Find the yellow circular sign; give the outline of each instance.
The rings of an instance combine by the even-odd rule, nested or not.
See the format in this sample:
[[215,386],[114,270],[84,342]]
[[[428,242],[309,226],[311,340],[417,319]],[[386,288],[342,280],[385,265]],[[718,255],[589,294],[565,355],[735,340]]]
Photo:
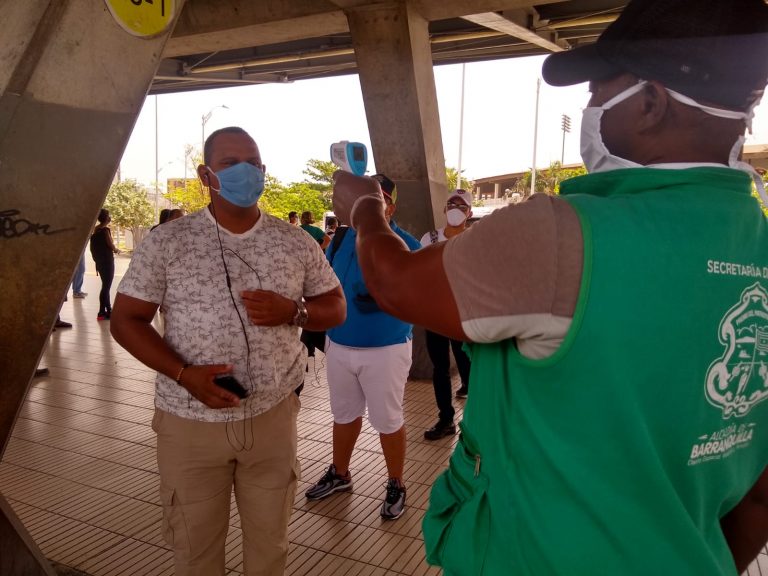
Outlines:
[[151,37],[162,33],[167,29],[174,16],[175,0],[105,0],[112,15],[122,28],[133,35],[143,37]]

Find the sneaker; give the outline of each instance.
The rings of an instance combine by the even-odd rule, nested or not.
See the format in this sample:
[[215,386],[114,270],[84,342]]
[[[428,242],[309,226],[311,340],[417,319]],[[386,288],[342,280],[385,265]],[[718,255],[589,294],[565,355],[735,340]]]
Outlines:
[[461,385],[459,389],[456,391],[455,396],[458,398],[467,398],[468,394],[468,386],[464,385]]
[[456,425],[452,422],[438,421],[435,425],[424,432],[424,438],[427,440],[438,440],[447,436],[455,435],[456,431]]
[[85,298],[87,295],[87,293],[83,292],[74,292],[73,295],[74,298],[79,299]]
[[335,465],[332,464],[318,482],[312,487],[305,492],[306,498],[310,500],[318,500],[326,497],[336,492],[343,491],[347,491],[351,490],[353,485],[351,475],[348,474],[346,478],[337,474]]
[[54,325],[54,328],[72,328],[72,323],[67,322],[57,318],[57,319]]
[[386,485],[386,496],[381,508],[380,514],[383,519],[390,520],[394,520],[400,517],[404,512],[406,496],[406,488],[396,479],[390,478]]
[[50,373],[49,369],[44,367],[45,368],[37,368],[35,371],[34,376],[35,378],[44,377],[48,376]]

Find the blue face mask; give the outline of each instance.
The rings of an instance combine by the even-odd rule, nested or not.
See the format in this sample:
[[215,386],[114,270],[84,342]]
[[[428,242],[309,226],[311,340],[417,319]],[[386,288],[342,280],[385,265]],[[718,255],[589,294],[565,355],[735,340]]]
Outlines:
[[220,189],[210,188],[217,192],[227,201],[237,206],[246,208],[255,205],[263,193],[265,176],[261,169],[247,162],[242,162],[215,173],[220,183]]

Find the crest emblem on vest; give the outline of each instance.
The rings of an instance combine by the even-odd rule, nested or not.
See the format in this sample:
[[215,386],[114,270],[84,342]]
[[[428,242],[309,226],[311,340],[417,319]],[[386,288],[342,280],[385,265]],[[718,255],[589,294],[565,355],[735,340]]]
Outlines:
[[706,396],[708,401],[715,406],[722,409],[724,419],[745,416],[755,406],[768,398],[768,293],[758,282],[743,291],[738,303],[728,310],[721,322],[718,334],[720,342],[726,347],[722,357],[711,364],[708,370],[706,380]]

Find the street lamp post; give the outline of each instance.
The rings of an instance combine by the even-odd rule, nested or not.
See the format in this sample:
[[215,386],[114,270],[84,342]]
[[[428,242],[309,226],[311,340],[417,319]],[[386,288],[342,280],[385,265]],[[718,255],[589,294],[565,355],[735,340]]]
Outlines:
[[563,138],[562,142],[561,163],[561,167],[564,163],[564,155],[565,139],[566,133],[570,133],[571,129],[571,120],[569,116],[563,113],[562,118],[562,124]]
[[215,109],[220,108],[229,109],[227,105],[217,105],[210,109],[207,113],[202,115],[201,120],[201,152],[204,156],[205,134],[205,125],[210,119]]
[[537,150],[538,127],[539,105],[540,90],[541,82],[541,78],[537,78],[536,93],[536,98],[534,128],[533,150],[532,173],[530,191],[531,196],[535,193],[536,176]]
[[155,222],[158,222],[159,218],[158,199],[158,188],[159,170],[158,163],[159,165],[158,156],[159,155],[158,148],[158,100],[157,95],[154,96],[155,110],[155,196],[154,200]]

